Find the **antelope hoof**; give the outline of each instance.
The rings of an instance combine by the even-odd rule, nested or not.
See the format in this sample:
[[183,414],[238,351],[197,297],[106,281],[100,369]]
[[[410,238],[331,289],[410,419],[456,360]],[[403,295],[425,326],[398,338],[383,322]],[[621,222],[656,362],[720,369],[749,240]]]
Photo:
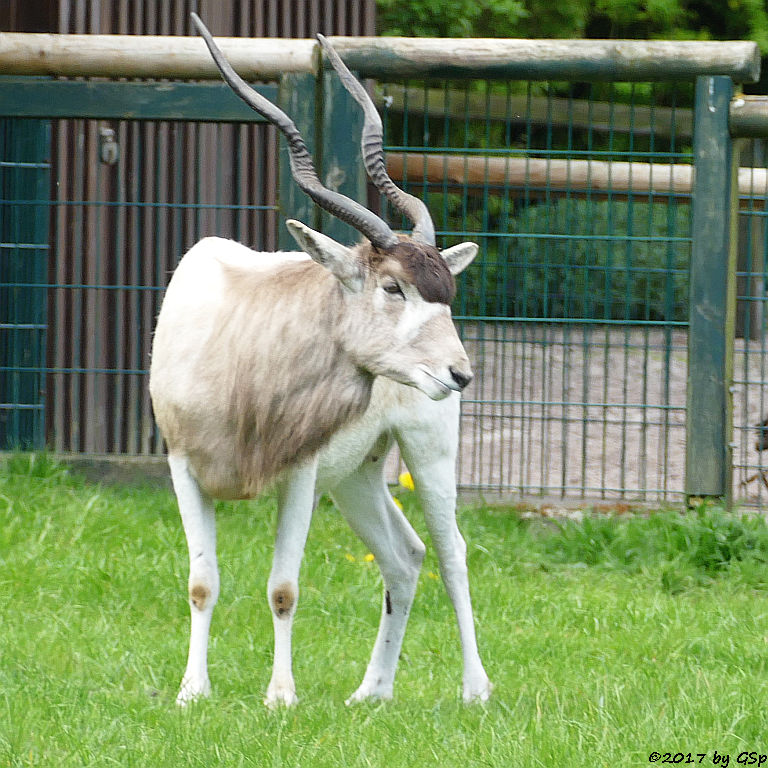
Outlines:
[[363,682],[360,686],[344,703],[348,706],[370,700],[391,700],[393,697],[393,691],[392,686],[376,685],[371,685]]
[[185,677],[182,681],[181,687],[176,699],[177,705],[183,707],[190,703],[210,696],[211,692],[211,686],[208,678],[197,680]]
[[275,709],[282,706],[287,707],[292,707],[298,704],[299,700],[295,692],[292,688],[277,686],[269,685],[264,701],[265,706],[270,709]]
[[479,703],[484,703],[488,701],[494,686],[487,677],[486,678],[474,681],[465,681],[463,688],[463,701],[468,704]]

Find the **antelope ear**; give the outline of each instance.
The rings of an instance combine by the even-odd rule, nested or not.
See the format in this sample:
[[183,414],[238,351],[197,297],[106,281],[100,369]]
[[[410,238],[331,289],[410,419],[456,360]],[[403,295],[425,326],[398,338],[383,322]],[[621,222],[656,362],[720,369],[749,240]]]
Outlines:
[[441,254],[447,265],[452,275],[457,275],[463,271],[473,260],[477,254],[478,250],[478,245],[470,242],[464,242],[441,251]]
[[315,231],[298,221],[290,219],[285,222],[289,231],[303,251],[307,253],[312,259],[330,271],[344,285],[353,292],[358,292],[362,289],[364,282],[363,270],[353,250],[342,245],[321,233]]

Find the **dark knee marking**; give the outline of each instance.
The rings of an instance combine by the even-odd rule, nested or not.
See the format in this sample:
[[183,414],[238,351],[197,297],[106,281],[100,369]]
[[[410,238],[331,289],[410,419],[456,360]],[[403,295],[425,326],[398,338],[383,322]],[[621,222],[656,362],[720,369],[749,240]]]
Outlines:
[[203,610],[211,597],[211,591],[207,586],[200,584],[195,584],[189,588],[189,596],[190,600],[195,607],[200,610]]
[[387,454],[391,446],[392,438],[390,433],[386,432],[378,438],[366,457],[366,462],[375,463]]
[[273,590],[271,595],[273,611],[279,619],[290,614],[296,601],[296,595],[290,583],[284,583]]
[[392,606],[390,593],[387,589],[385,592],[385,606],[387,615],[392,615]]

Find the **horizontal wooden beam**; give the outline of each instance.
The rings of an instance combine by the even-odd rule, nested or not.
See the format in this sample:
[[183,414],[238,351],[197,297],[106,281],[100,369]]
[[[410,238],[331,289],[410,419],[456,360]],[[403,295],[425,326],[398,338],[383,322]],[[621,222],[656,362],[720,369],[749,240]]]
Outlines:
[[734,98],[731,102],[729,118],[729,125],[731,136],[738,138],[768,138],[768,95],[748,95]]
[[[50,119],[69,118],[116,120],[149,120],[211,122],[263,122],[264,118],[244,104],[225,83],[155,82],[73,81],[31,77],[0,77],[0,116]],[[257,91],[274,103],[277,98],[277,85],[263,85],[255,87]]]
[[[464,155],[405,153],[390,152],[386,159],[387,169],[393,180],[415,183],[446,184],[451,187],[485,185],[509,188],[513,194],[532,188],[558,193],[566,192],[626,195],[631,194],[646,196],[675,196],[690,197],[693,189],[694,171],[692,165],[510,157],[505,158]],[[745,197],[764,198],[768,193],[768,168],[740,168],[738,176],[739,195]]]
[[424,88],[406,88],[392,83],[377,89],[376,100],[379,108],[400,112],[407,110],[409,114],[431,115],[437,118],[490,120],[522,124],[566,126],[603,132],[632,133],[636,135],[675,136],[690,139],[693,131],[693,110],[686,108],[652,107],[554,97],[498,94],[456,89]]
[[523,80],[605,81],[658,81],[691,80],[700,75],[727,75],[737,82],[756,82],[760,77],[760,53],[756,43],[747,41],[722,42],[704,41],[475,39],[331,37],[331,41],[350,68],[362,76],[381,79],[418,78],[497,78]]
[[[0,75],[48,75],[68,77],[102,77],[192,79],[220,79],[220,75],[201,37],[117,35],[69,35],[1,32],[0,37]],[[284,73],[314,72],[318,70],[319,53],[316,41],[263,38],[217,38],[217,43],[240,75],[248,81],[277,79]]]
[[[529,80],[576,80],[643,81],[691,79],[698,75],[728,75],[738,82],[755,82],[759,77],[760,60],[758,46],[754,42],[474,39],[358,37],[332,37],[332,41],[350,68],[369,78],[499,78]],[[60,35],[32,33],[0,33],[0,73],[10,75],[51,75],[67,77],[98,77],[212,79],[220,77],[202,40],[198,37],[114,35]],[[312,40],[217,38],[218,43],[237,71],[247,80],[275,79],[284,73],[318,72],[319,46]]]

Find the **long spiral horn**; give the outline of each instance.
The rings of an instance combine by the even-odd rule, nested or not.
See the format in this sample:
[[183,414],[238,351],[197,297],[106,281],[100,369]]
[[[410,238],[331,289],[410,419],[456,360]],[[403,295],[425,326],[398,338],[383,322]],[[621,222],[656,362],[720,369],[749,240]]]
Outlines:
[[361,142],[363,160],[368,174],[377,189],[386,195],[396,208],[408,218],[414,225],[412,236],[416,239],[434,246],[436,241],[433,221],[426,206],[422,200],[405,192],[395,185],[387,173],[383,150],[383,128],[380,116],[373,102],[362,84],[355,78],[327,39],[319,33],[317,38],[344,86],[363,109],[365,118]]
[[319,206],[339,219],[349,224],[370,240],[375,247],[386,250],[397,243],[398,239],[386,222],[371,211],[346,196],[325,187],[320,180],[304,141],[294,123],[283,111],[252,89],[234,70],[214,41],[211,34],[197,14],[191,13],[192,20],[205,42],[224,79],[234,92],[253,109],[278,128],[286,138],[290,154],[290,165],[293,176],[300,188],[312,198]]

